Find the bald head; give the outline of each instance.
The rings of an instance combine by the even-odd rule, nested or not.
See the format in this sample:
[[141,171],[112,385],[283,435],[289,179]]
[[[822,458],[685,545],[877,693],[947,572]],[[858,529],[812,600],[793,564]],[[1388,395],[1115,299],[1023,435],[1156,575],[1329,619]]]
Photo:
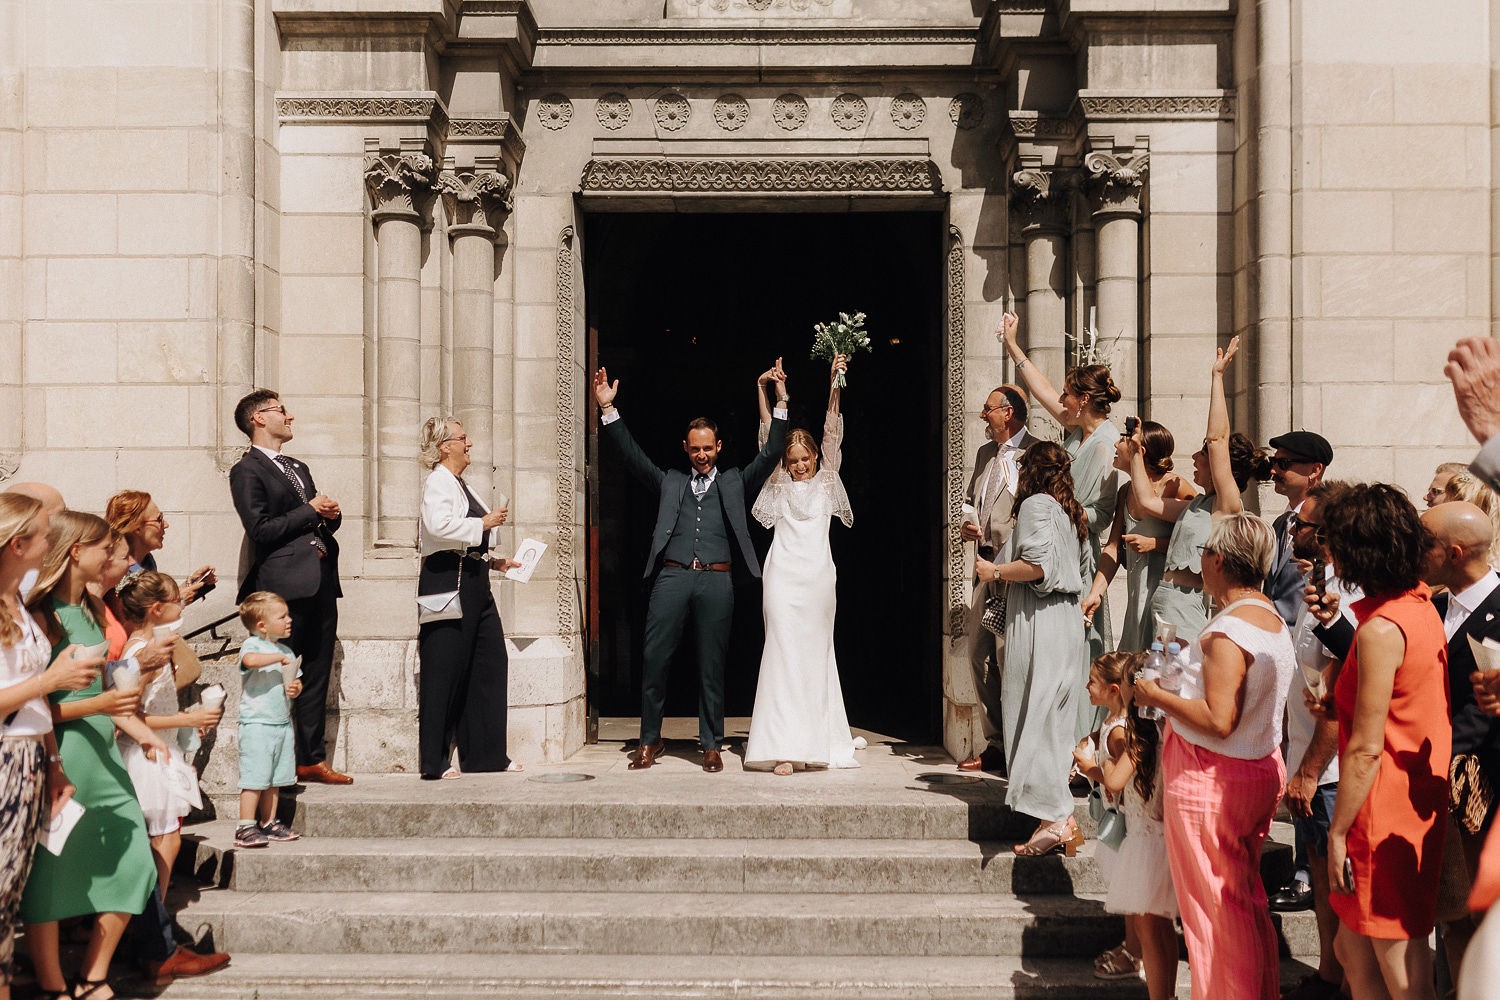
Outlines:
[[1489,554],[1495,529],[1488,515],[1479,507],[1469,502],[1455,501],[1429,508],[1421,517],[1422,523],[1431,536],[1431,543],[1424,561],[1423,579],[1430,584],[1440,584],[1454,590],[1464,589],[1489,571]]
[[4,492],[16,493],[31,497],[41,502],[49,515],[65,509],[66,505],[61,493],[55,488],[48,484],[37,482],[22,482],[12,484],[6,488]]

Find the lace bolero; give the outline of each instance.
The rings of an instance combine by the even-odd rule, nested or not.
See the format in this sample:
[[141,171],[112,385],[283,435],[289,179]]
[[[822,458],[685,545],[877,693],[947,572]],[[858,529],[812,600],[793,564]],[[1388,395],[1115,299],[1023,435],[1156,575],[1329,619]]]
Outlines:
[[[753,505],[751,514],[759,522],[769,529],[786,516],[800,521],[822,516],[837,517],[847,527],[852,527],[853,515],[847,493],[838,472],[841,462],[842,416],[831,410],[826,416],[819,469],[812,479],[799,482],[793,481],[785,469],[784,462],[779,461]],[[769,436],[769,424],[762,422],[759,431],[759,444],[763,448]]]

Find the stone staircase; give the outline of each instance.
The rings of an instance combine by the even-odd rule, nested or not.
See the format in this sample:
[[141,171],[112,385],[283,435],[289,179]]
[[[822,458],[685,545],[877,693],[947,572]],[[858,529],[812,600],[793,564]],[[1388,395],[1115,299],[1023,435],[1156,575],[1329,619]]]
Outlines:
[[[925,773],[957,774],[941,750],[876,743],[859,770],[775,776],[743,772],[730,754],[723,775],[702,774],[687,747],[647,773],[626,772],[623,743],[593,746],[563,765],[434,783],[402,775],[360,777],[352,789],[310,788],[286,805],[303,841],[252,851],[232,849],[232,820],[191,827],[173,893],[180,923],[235,956],[230,969],[201,981],[179,981],[161,995],[171,998],[511,997],[515,998],[670,997],[878,998],[1145,997],[1140,983],[1103,983],[1092,978],[1090,958],[1122,938],[1121,921],[1104,912],[1093,841],[1075,858],[1016,859],[1009,847],[1030,825],[1006,811],[996,779],[933,786],[917,779]],[[1292,955],[1317,954],[1311,919],[1285,923]],[[1278,848],[1267,859],[1284,878],[1289,852]],[[571,773],[589,775],[589,781],[535,781]],[[1283,968],[1292,980],[1303,967],[1289,961]]]

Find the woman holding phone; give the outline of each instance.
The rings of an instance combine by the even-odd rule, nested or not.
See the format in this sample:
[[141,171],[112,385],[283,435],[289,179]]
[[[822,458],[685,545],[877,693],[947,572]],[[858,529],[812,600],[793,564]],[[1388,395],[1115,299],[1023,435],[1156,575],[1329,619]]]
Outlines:
[[[105,518],[111,528],[125,539],[128,545],[131,564],[125,575],[126,579],[142,571],[154,571],[158,569],[153,553],[163,547],[169,522],[149,493],[136,490],[124,490],[111,497],[106,505]],[[195,570],[180,586],[180,595],[184,605],[206,596],[217,583],[213,565],[204,565]]]

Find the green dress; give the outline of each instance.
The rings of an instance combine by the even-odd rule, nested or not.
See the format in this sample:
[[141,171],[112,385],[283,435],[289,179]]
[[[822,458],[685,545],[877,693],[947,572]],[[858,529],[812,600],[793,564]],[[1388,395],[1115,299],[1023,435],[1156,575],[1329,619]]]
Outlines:
[[[21,904],[21,918],[26,923],[45,923],[76,916],[108,912],[140,914],[158,878],[143,815],[116,746],[114,726],[107,715],[91,715],[54,726],[65,771],[77,790],[74,797],[86,810],[69,837],[60,858],[38,845]],[[71,644],[89,645],[104,641],[103,631],[82,606],[53,603],[65,636],[53,649],[53,656]],[[102,675],[82,691],[60,691],[49,696],[53,704],[89,698],[103,693]]]
[[[1107,542],[1119,496],[1119,481],[1113,465],[1115,443],[1120,436],[1118,428],[1107,419],[1085,438],[1081,428],[1074,428],[1062,443],[1072,459],[1071,472],[1076,500],[1083,507],[1088,523],[1088,537],[1082,548],[1080,571],[1086,586],[1093,581],[1102,547]],[[1089,665],[1113,646],[1109,602],[1106,594],[1085,630],[1086,642],[1081,667],[1086,685]],[[1101,718],[1085,696],[1078,701],[1075,740],[1095,731]]]

